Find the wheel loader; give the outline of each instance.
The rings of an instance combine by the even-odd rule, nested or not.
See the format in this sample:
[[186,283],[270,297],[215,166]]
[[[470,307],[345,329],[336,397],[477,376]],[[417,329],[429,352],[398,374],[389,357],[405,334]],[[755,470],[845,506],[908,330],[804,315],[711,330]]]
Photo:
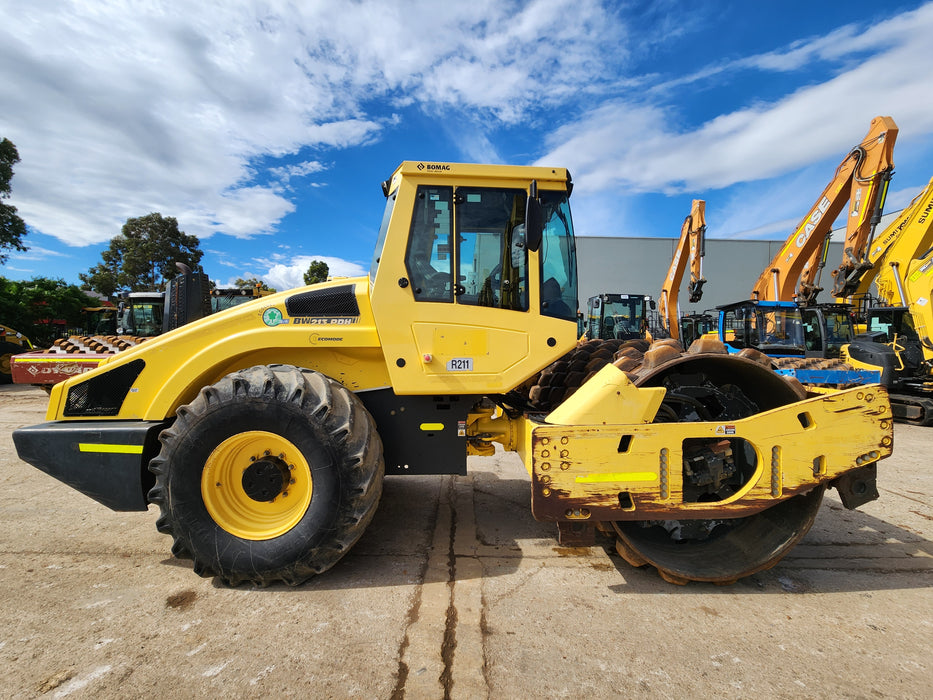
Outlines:
[[562,544],[591,545],[597,535],[615,537],[618,553],[635,566],[651,564],[670,582],[730,582],[773,565],[809,530],[827,486],[836,488],[848,508],[875,498],[876,462],[892,453],[893,423],[885,391],[877,385],[810,398],[799,384],[779,377],[757,355],[733,357],[709,335],[683,353],[673,341],[576,341],[577,275],[567,169],[404,161],[382,186],[385,205],[369,276],[337,279],[284,292],[199,320],[105,360],[96,370],[53,386],[45,423],[14,431],[19,457],[116,511],[159,509],[157,528],[172,537],[175,556],[192,558],[195,572],[230,584],[298,584],[334,565],[357,541],[378,508],[384,475],[466,474],[467,455],[491,455],[497,444],[520,455],[529,474],[531,511],[538,520],[555,522]]

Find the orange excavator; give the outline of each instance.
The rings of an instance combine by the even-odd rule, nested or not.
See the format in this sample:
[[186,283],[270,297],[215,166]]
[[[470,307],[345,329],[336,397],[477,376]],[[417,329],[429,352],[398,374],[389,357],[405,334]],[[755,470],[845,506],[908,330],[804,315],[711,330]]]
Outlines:
[[837,168],[833,177],[820,196],[761,275],[752,289],[751,298],[760,301],[795,301],[806,304],[813,304],[819,291],[819,274],[824,264],[832,225],[848,201],[849,207],[846,219],[845,258],[834,272],[834,297],[848,297],[857,285],[859,276],[872,266],[864,257],[881,216],[889,181],[893,173],[893,150],[899,128],[891,117],[879,116],[872,119],[867,137],[849,152]]
[[697,303],[702,297],[702,288],[706,281],[702,274],[702,259],[705,254],[705,234],[706,228],[704,200],[692,200],[691,212],[683,222],[681,233],[671,264],[665,278],[658,303],[658,313],[663,330],[672,338],[682,340],[687,346],[694,338],[682,337],[693,333],[683,333],[680,327],[680,316],[678,298],[683,278],[688,262],[691,273],[688,289],[690,303]]
[[842,360],[843,350],[855,337],[850,306],[843,303],[817,304],[820,273],[825,263],[832,225],[847,202],[845,254],[839,267],[834,272],[834,294],[844,302],[846,291],[857,289],[859,278],[873,266],[867,259],[867,250],[881,216],[889,182],[893,172],[893,149],[898,129],[891,117],[880,116],[873,119],[866,138],[848,153],[815,203],[759,277],[748,300],[720,307],[720,337],[735,350],[751,346],[773,357],[779,372],[794,376],[809,386],[823,388],[856,383],[872,383],[879,380],[882,372],[868,363],[857,369]]

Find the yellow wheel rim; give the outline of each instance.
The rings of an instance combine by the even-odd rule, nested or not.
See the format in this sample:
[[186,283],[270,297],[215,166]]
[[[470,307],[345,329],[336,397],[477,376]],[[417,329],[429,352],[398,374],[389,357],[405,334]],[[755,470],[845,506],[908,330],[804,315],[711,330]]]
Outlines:
[[0,373],[11,375],[12,359],[14,353],[8,353],[0,355]]
[[202,497],[207,510],[215,523],[231,534],[247,540],[266,540],[282,535],[294,527],[304,515],[311,501],[312,489],[311,469],[307,461],[295,445],[277,434],[265,431],[249,431],[227,438],[211,452],[202,471],[201,484]]

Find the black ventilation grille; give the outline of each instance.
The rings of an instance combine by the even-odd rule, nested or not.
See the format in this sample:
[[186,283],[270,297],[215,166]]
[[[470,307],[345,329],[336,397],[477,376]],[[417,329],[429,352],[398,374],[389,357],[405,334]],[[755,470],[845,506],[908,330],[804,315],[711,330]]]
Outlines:
[[355,285],[351,284],[344,286],[313,290],[289,297],[286,301],[286,309],[289,316],[294,317],[310,316],[327,317],[350,316],[359,316],[359,308],[355,294]]
[[64,412],[64,416],[114,416],[118,414],[127,394],[146,364],[142,359],[138,359],[76,385],[69,389]]

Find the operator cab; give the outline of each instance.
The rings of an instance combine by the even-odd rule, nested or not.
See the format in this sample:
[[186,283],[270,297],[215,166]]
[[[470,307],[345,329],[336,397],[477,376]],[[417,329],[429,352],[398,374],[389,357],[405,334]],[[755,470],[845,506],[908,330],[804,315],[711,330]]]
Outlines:
[[848,304],[819,304],[817,305],[801,307],[801,311],[806,342],[806,355],[834,359],[841,357],[843,347],[848,345],[856,338],[852,317],[853,307]]
[[758,302],[751,300],[743,301],[717,307],[719,311],[720,338],[726,345],[730,352],[736,353],[745,348],[753,348],[769,355],[804,355],[806,350],[801,312],[794,302]]
[[122,334],[150,337],[160,334],[163,329],[164,295],[156,295],[144,292],[142,293],[130,293],[126,301],[120,303],[117,333]]
[[710,313],[703,313],[701,314],[690,314],[683,316],[680,320],[680,339],[682,344],[685,348],[689,348],[694,341],[707,334],[716,332],[716,319]]
[[898,357],[898,362],[903,368],[916,372],[923,365],[924,359],[920,337],[914,324],[914,319],[908,307],[874,307],[868,310],[867,333],[859,337],[862,341],[870,340],[890,347]]
[[590,339],[619,339],[626,340],[644,338],[647,326],[647,308],[649,303],[653,303],[648,296],[637,294],[617,294],[606,293],[588,298],[587,303],[587,315],[585,321],[585,331]]
[[[375,319],[395,391],[424,391],[424,387],[481,393],[512,388],[532,373],[571,349],[576,340],[577,281],[575,248],[569,201],[571,186],[566,170],[535,167],[485,166],[405,162],[383,186],[386,205],[370,273]],[[413,341],[418,354],[410,357]]]
[[720,313],[720,337],[732,353],[747,347],[754,348],[770,356],[792,356],[828,358],[832,359],[840,357],[842,348],[854,339],[854,327],[850,316],[851,306],[846,304],[824,304],[809,306],[800,306],[794,302],[781,302],[745,300],[744,301],[717,307]]

